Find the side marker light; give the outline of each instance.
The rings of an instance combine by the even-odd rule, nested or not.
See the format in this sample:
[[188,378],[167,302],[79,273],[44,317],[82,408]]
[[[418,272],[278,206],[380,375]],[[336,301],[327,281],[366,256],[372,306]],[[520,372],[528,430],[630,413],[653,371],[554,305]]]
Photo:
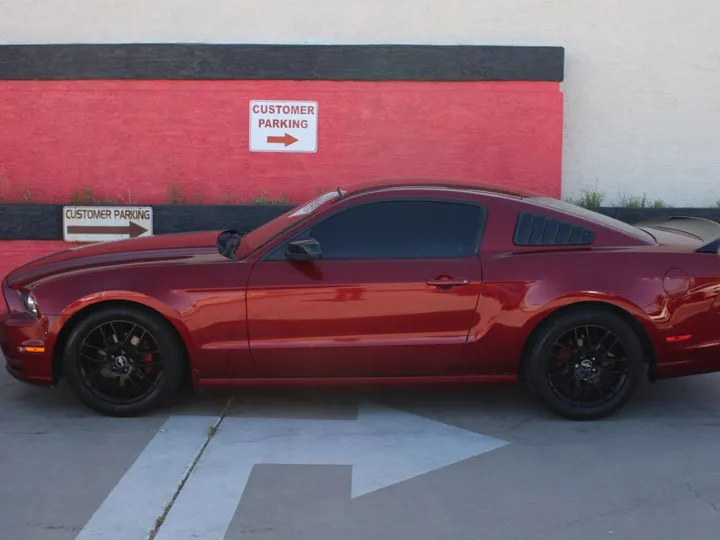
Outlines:
[[667,343],[668,342],[675,342],[684,341],[688,340],[692,338],[692,335],[688,334],[687,335],[671,336],[666,338]]
[[44,353],[45,351],[45,347],[40,347],[34,346],[22,347],[22,346],[18,348],[21,353],[25,352],[30,353]]

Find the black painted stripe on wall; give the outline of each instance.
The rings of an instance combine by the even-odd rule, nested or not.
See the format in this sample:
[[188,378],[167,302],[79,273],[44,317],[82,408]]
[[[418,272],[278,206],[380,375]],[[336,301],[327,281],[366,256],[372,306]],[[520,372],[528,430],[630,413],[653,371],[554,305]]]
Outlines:
[[0,80],[76,80],[99,79],[160,80],[317,80],[402,81],[562,81],[564,76],[564,47],[506,46],[369,45],[143,44],[44,44],[40,45],[0,45]]
[[[234,229],[243,232],[247,232],[277,217],[293,208],[293,205],[281,205],[158,205],[153,207],[154,234],[158,235],[206,230]],[[63,204],[0,204],[0,240],[63,240],[62,219]],[[675,216],[688,216],[709,219],[720,223],[720,208],[655,208],[641,209],[606,207],[593,210],[631,224],[647,220]]]
[[[247,232],[292,209],[294,205],[257,204],[259,205],[150,205],[153,209],[153,231],[155,235],[193,231],[232,229]],[[0,204],[0,240],[63,240],[63,204]]]

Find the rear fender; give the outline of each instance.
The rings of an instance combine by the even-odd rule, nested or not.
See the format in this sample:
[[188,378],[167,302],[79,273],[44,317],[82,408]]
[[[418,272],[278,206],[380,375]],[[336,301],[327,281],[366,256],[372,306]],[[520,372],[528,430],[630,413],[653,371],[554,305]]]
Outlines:
[[604,307],[622,311],[632,317],[648,331],[652,330],[653,324],[648,313],[644,310],[630,301],[617,295],[607,294],[600,294],[588,292],[559,297],[546,304],[542,310],[526,321],[525,328],[527,336],[531,333],[544,321],[555,315],[560,311],[581,306],[593,306]]
[[596,307],[608,310],[618,315],[631,325],[643,343],[647,362],[654,369],[658,347],[662,347],[663,343],[657,341],[653,323],[648,313],[628,300],[615,295],[600,295],[587,293],[583,294],[560,297],[547,304],[543,310],[526,321],[523,333],[526,338],[521,356],[523,363],[526,356],[527,348],[530,344],[534,335],[542,326],[546,322],[551,320],[555,317],[570,310],[585,307]]

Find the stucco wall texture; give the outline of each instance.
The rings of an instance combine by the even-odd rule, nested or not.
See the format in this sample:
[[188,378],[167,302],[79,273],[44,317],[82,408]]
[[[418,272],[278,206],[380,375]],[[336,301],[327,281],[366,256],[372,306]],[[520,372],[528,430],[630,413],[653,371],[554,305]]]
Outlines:
[[[5,129],[0,130],[0,166],[9,172],[14,191],[5,199],[20,203],[28,191],[35,203],[68,203],[78,191],[91,187],[95,196],[118,203],[162,204],[179,192],[187,201],[207,204],[249,202],[259,197],[299,201],[359,180],[389,177],[464,177],[510,184],[553,196],[560,196],[563,104],[557,82],[436,82],[226,81],[0,81],[0,115]],[[277,100],[303,99],[318,102],[318,153],[249,152],[249,101],[269,98]]]
[[720,197],[720,154],[717,150],[717,128],[720,122],[720,42],[716,35],[720,24],[720,3],[715,0],[691,0],[659,3],[653,0],[403,0],[357,0],[351,3],[334,0],[276,0],[272,5],[244,0],[61,0],[0,0],[0,41],[7,43],[84,43],[163,42],[246,43],[374,43],[560,45],[566,48],[565,110],[563,166],[563,196],[577,196],[582,188],[602,189],[610,205],[621,195],[641,195],[644,191],[673,205],[713,206]]

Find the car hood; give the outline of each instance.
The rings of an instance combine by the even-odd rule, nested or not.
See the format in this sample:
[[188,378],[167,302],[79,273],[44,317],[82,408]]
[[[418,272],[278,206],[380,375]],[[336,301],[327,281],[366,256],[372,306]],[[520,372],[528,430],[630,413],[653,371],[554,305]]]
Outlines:
[[88,244],[58,252],[35,260],[18,267],[9,273],[6,278],[9,284],[14,287],[21,286],[33,281],[55,274],[90,267],[99,267],[140,262],[167,261],[205,253],[219,255],[216,246],[216,240],[220,231],[204,231],[143,237],[100,243]]

